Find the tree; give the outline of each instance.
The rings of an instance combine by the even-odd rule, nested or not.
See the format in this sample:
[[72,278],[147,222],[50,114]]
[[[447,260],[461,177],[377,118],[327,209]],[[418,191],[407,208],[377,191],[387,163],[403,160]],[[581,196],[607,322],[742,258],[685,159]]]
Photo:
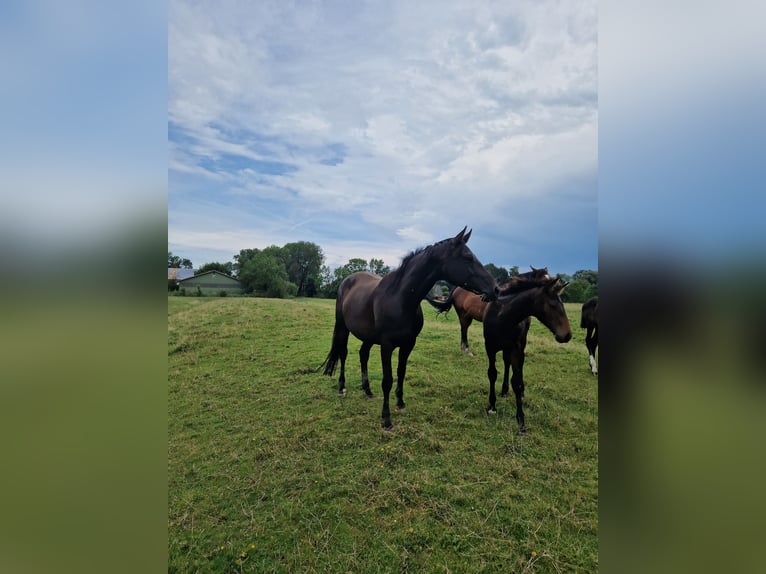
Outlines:
[[573,302],[582,303],[586,301],[592,285],[585,280],[579,279],[577,280],[572,280],[563,291],[561,297],[563,302]]
[[384,264],[384,261],[381,259],[372,258],[369,262],[368,270],[372,273],[382,276],[384,276],[391,271],[390,266]]
[[171,251],[168,251],[168,268],[180,268],[193,269],[193,265],[191,260],[174,255]]
[[492,263],[484,264],[484,267],[491,276],[499,283],[503,283],[509,280],[509,274],[507,270],[503,267],[499,267]]
[[515,265],[509,268],[509,278],[516,277],[519,275],[519,266]]
[[323,280],[321,292],[324,297],[331,298],[336,298],[338,289],[342,281],[354,272],[364,271],[368,271],[368,264],[366,260],[359,258],[351,258],[345,265],[335,268],[331,273],[328,267],[323,267],[322,276]]
[[598,272],[593,270],[578,270],[573,274],[572,279],[575,280],[583,280],[587,282],[592,285],[598,285]]
[[239,271],[238,278],[243,285],[246,292],[269,297],[283,298],[296,292],[294,284],[290,283],[282,261],[264,251],[256,253],[247,259]]
[[281,248],[280,256],[284,263],[289,280],[297,286],[297,296],[314,296],[321,282],[320,275],[324,257],[321,247],[311,242],[302,241],[286,244]]
[[259,249],[242,249],[239,253],[233,256],[234,262],[233,266],[233,270],[234,276],[238,277],[240,273],[250,259],[251,260],[257,253],[261,253]]
[[202,265],[196,272],[196,274],[204,273],[205,272],[214,270],[219,271],[228,275],[232,275],[233,271],[233,263],[231,262],[222,263],[216,262],[212,262]]

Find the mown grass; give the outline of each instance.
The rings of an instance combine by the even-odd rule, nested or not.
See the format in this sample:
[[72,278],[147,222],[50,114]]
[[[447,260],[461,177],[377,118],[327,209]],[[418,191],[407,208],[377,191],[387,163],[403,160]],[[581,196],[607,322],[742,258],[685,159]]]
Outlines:
[[365,400],[359,386],[358,340],[351,338],[347,366],[348,396],[337,396],[337,379],[324,376],[317,370],[329,350],[334,318],[334,301],[309,299],[181,298],[168,298],[169,428],[169,572],[593,572],[598,570],[597,537],[597,380],[590,374],[577,305],[566,305],[573,331],[572,342],[560,346],[540,323],[533,320],[525,366],[527,435],[518,434],[513,398],[498,398],[498,415],[486,415],[488,385],[480,324],[472,325],[469,335],[476,357],[465,356],[459,350],[459,327],[453,311],[445,320],[424,304],[425,325],[408,365],[404,414],[393,409],[394,432],[380,429],[380,360],[377,346],[370,357],[370,377],[375,400]]

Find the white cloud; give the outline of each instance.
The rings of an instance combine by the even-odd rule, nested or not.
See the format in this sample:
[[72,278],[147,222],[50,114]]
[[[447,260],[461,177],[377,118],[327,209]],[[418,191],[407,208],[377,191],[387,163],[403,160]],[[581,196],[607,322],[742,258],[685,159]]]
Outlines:
[[[296,6],[280,2],[171,2],[169,14],[169,119],[182,134],[171,146],[171,168],[192,175],[203,159],[215,161],[225,155],[292,165],[291,171],[221,167],[231,178],[230,191],[255,200],[282,197],[290,218],[304,219],[321,213],[341,219],[351,217],[386,230],[388,235],[422,243],[439,238],[470,216],[474,227],[493,220],[491,208],[512,195],[547,195],[570,177],[596,172],[596,2],[533,2],[469,5],[463,2],[400,2],[348,5],[341,8],[316,4]],[[325,166],[327,148],[343,156]]]

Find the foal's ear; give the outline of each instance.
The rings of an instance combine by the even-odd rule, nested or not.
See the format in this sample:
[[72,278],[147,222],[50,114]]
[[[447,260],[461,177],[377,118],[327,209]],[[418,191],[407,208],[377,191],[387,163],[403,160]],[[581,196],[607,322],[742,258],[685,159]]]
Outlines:
[[[464,242],[468,240],[467,239],[464,235],[466,231],[467,227],[466,225],[453,239],[456,242],[460,241]],[[470,232],[468,234],[470,237]]]
[[468,232],[463,238],[463,242],[466,243],[467,243],[471,235],[472,231],[472,229],[468,231]]

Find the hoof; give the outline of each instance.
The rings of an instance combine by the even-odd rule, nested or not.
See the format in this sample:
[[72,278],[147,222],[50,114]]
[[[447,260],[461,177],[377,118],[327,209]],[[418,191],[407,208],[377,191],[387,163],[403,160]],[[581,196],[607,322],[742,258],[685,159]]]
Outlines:
[[497,410],[493,408],[489,407],[486,412],[491,415],[495,415],[497,414]]
[[347,389],[345,388],[341,390],[339,390],[338,395],[341,396],[346,396],[347,392]]
[[407,412],[406,411],[405,405],[399,406],[397,405],[398,412],[403,414]]
[[365,394],[364,398],[368,400],[373,399],[374,397],[374,396],[371,392],[369,393],[365,393]]
[[500,393],[500,397],[506,397],[510,394],[509,393],[508,391],[504,391]]
[[525,425],[521,425],[519,429],[519,434],[523,435],[527,434],[527,429]]
[[391,431],[393,430],[393,426],[390,421],[383,420],[382,423],[382,429],[385,431]]

